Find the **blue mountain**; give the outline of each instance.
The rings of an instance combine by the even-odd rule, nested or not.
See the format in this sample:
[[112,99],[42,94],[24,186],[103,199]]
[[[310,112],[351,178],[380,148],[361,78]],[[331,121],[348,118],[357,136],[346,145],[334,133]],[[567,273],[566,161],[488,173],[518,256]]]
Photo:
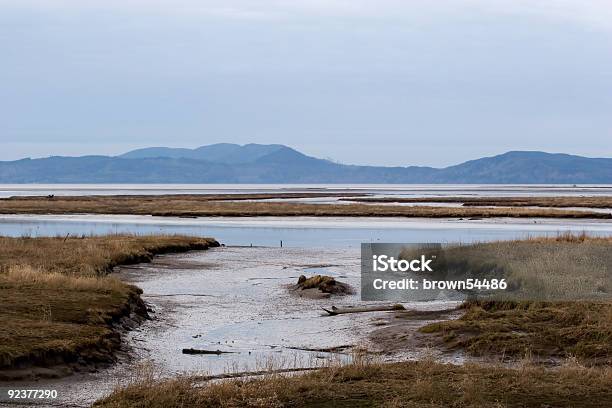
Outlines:
[[309,156],[287,146],[276,144],[270,145],[252,144],[242,145],[223,143],[188,149],[157,147],[134,150],[116,157],[104,156],[89,156],[73,157],[55,156],[44,158],[0,162],[0,183],[373,183],[524,184],[612,184],[612,158],[593,158],[564,154],[556,154],[534,151],[513,151],[495,156],[482,158],[443,168],[409,166],[403,167],[365,166],[341,164]]

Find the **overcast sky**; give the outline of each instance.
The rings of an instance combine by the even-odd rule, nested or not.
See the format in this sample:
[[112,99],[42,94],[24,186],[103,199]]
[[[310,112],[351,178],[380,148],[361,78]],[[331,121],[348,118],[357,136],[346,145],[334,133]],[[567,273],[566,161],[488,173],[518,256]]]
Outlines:
[[511,150],[541,150],[612,158],[612,3],[608,0],[438,0],[434,1],[404,0],[254,0],[0,0],[0,160],[56,155],[117,154],[136,147],[153,146],[194,147],[218,142],[287,144],[306,153],[347,163],[390,165],[447,165]]

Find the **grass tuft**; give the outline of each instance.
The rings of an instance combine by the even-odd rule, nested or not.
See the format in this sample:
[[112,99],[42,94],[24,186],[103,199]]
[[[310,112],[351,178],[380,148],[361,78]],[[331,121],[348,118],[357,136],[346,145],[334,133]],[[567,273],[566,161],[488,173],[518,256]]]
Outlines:
[[570,364],[554,371],[528,365],[518,369],[510,369],[492,365],[484,366],[468,364],[460,366],[427,361],[386,364],[361,362],[340,367],[331,367],[301,375],[271,375],[258,378],[231,380],[214,383],[201,383],[193,378],[183,376],[168,380],[146,377],[116,390],[108,397],[93,405],[99,408],[112,408],[269,407],[449,407],[538,407],[544,406],[565,407],[599,407],[607,401],[612,401],[612,371],[608,368],[586,368]]

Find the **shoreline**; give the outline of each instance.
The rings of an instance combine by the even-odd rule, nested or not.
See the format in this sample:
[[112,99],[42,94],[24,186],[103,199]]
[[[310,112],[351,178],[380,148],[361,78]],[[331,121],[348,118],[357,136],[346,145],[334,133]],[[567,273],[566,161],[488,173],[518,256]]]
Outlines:
[[[141,298],[142,290],[134,285],[117,280],[121,284],[125,294],[113,303],[101,305],[109,308],[91,322],[68,326],[67,330],[80,331],[97,329],[88,341],[76,344],[71,348],[34,348],[25,354],[4,362],[0,368],[0,384],[12,381],[23,381],[41,379],[61,378],[80,372],[89,372],[108,367],[116,362],[121,353],[126,352],[124,340],[125,334],[150,318],[145,301]],[[96,270],[102,280],[118,267],[150,262],[158,255],[204,250],[221,245],[215,239],[192,238],[181,242],[168,242],[157,245],[145,246],[144,251],[121,253],[108,260]],[[11,303],[19,306],[18,298]],[[54,238],[42,238],[41,239],[54,240]],[[152,240],[157,237],[148,237]],[[91,314],[93,310],[85,313]],[[83,296],[88,296],[86,291]]]
[[112,321],[108,325],[110,332],[108,336],[99,339],[100,341],[78,350],[77,354],[57,352],[53,351],[31,357],[25,357],[12,368],[0,368],[0,386],[3,382],[50,379],[59,379],[83,372],[94,372],[108,367],[117,362],[120,353],[129,354],[123,347],[130,346],[124,343],[124,335],[145,321],[150,319],[145,302],[140,298],[141,291],[136,290],[129,297],[127,301]]
[[[482,218],[508,218],[585,219],[612,219],[612,213],[592,211],[549,208],[534,208],[522,206],[511,207],[447,206],[433,206],[417,205],[413,206],[354,203],[319,203],[264,201],[270,198],[276,199],[287,195],[283,194],[233,195],[161,195],[117,196],[33,196],[0,198],[0,214],[18,214],[59,215],[82,214],[131,215],[144,215],[164,217],[194,218],[201,217],[293,217],[298,216],[324,218],[337,217],[373,217],[477,219]],[[312,197],[337,197],[329,194],[322,196],[318,194]],[[418,199],[426,203],[428,199]]]

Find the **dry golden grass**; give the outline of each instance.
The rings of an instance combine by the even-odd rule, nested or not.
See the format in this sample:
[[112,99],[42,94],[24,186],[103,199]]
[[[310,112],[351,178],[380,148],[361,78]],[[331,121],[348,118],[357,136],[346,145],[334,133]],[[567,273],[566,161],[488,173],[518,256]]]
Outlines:
[[69,275],[58,272],[46,272],[42,269],[33,267],[29,265],[17,265],[8,267],[6,272],[0,275],[1,281],[7,285],[25,285],[40,286],[49,289],[58,289],[94,291],[98,291],[119,290],[126,285],[114,277],[78,276]]
[[240,200],[252,199],[253,195],[242,197],[234,195],[227,196],[187,195],[167,195],[163,196],[91,196],[55,197],[51,199],[44,197],[17,197],[0,200],[0,214],[66,214],[85,213],[108,214],[129,214],[190,217],[205,216],[232,216],[236,217],[257,216],[307,216],[326,217],[335,216],[358,217],[417,217],[432,218],[511,217],[528,218],[532,217],[549,218],[589,218],[608,219],[612,218],[612,214],[584,211],[506,207],[494,208],[456,207],[400,206],[357,204],[316,204],[281,202],[245,202]]
[[359,363],[341,367],[332,367],[297,376],[269,375],[259,379],[232,380],[215,383],[201,384],[195,378],[181,377],[170,380],[159,380],[149,375],[124,388],[117,389],[111,396],[93,405],[100,408],[116,408],[267,407],[394,407],[568,407],[579,408],[607,406],[612,400],[612,371],[608,368],[585,368],[571,364],[554,371],[526,365],[517,370],[497,366],[457,365],[442,364],[431,361],[420,361],[389,364]]
[[0,270],[17,265],[28,265],[45,271],[77,276],[98,276],[107,274],[113,267],[119,264],[149,261],[153,255],[168,252],[179,252],[191,249],[207,248],[213,240],[206,238],[200,238],[166,235],[106,235],[108,236],[66,237],[14,238],[0,237]]
[[140,236],[116,235],[114,236],[74,238],[0,238],[0,325],[4,328],[0,333],[0,378],[3,370],[34,366],[113,361],[113,351],[119,346],[119,336],[112,326],[131,313],[147,315],[143,304],[139,297],[140,289],[105,275],[116,265],[150,260],[153,255],[165,252],[207,248],[215,243],[212,239],[175,236]]
[[585,234],[563,234],[551,238],[542,237],[519,240],[505,241],[452,246],[443,251],[450,279],[456,273],[463,277],[467,276],[477,278],[505,278],[509,286],[509,290],[498,295],[497,299],[526,300],[612,300],[612,237],[591,237]]
[[459,319],[430,324],[420,330],[424,333],[435,333],[444,345],[450,349],[465,349],[470,355],[483,356],[496,356],[513,359],[531,356],[539,359],[552,357],[561,358],[576,357],[585,364],[612,364],[612,302],[537,302],[469,301],[462,306],[467,312]]
[[[509,290],[487,300],[469,301],[462,306],[467,311],[460,319],[431,324],[420,330],[426,333],[436,333],[448,348],[462,348],[475,355],[483,356],[495,354],[514,358],[529,354],[540,357],[563,357],[574,356],[593,362],[612,363],[612,237],[591,237],[585,234],[562,234],[555,237],[485,243],[452,247],[445,251],[445,257],[451,271],[454,263],[460,266],[456,269],[462,277],[467,273],[476,278],[506,278]],[[448,279],[459,278],[451,274]]]

